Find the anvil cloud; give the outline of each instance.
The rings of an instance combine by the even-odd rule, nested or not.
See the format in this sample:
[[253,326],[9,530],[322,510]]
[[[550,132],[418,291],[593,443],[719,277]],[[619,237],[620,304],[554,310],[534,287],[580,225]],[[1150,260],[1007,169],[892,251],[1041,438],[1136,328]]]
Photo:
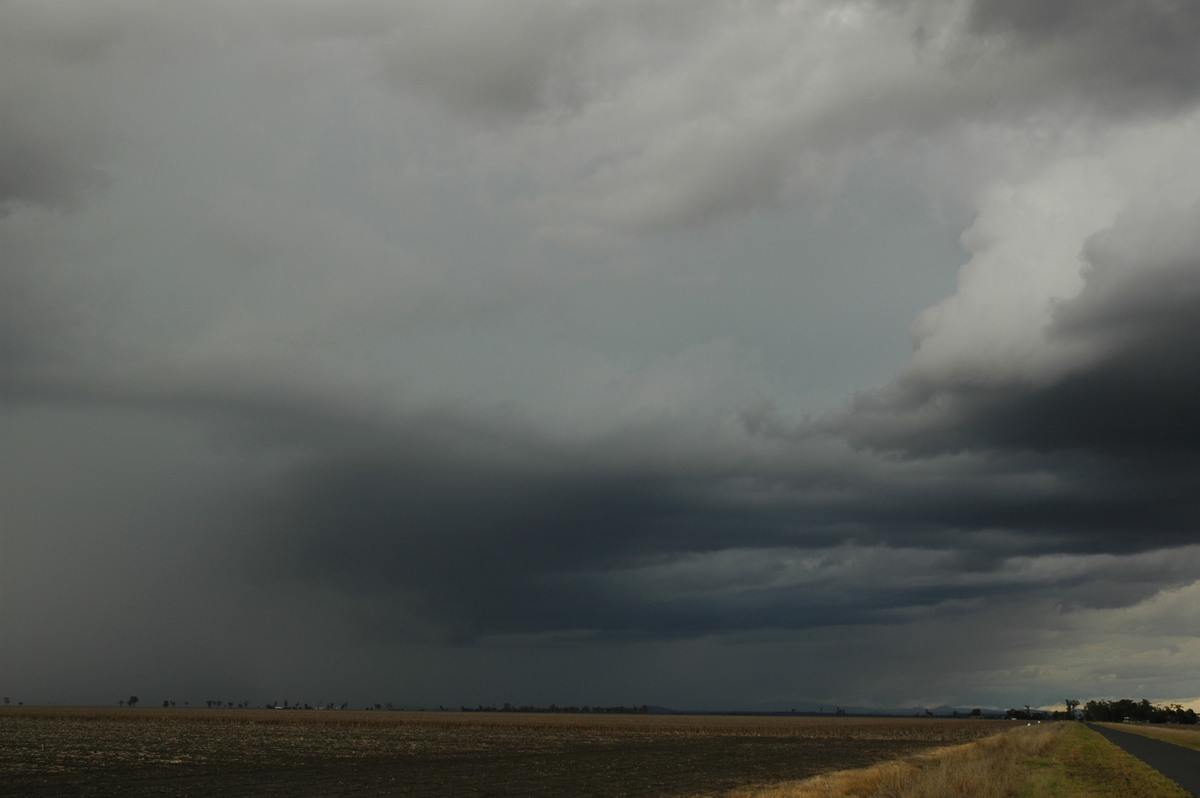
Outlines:
[[807,0],[763,2],[228,2],[209,0],[172,8],[140,0],[38,1],[0,6],[0,640],[0,686],[25,703],[175,699],[363,701],[429,706],[486,703],[651,703],[693,708],[790,708],[806,701],[883,706],[1052,704],[1068,696],[1193,701],[1200,553],[1196,540],[1200,380],[1200,13],[1187,3]]

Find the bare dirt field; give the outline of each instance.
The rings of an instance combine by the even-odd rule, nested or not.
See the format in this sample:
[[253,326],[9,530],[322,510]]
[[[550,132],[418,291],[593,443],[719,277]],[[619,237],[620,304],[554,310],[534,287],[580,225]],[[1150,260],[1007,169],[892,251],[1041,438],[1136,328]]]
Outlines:
[[0,796],[160,796],[207,795],[328,796],[718,796],[736,788],[805,778],[825,772],[865,766],[987,736],[1008,728],[1000,721],[906,718],[625,715],[555,715],[551,714],[0,707]]

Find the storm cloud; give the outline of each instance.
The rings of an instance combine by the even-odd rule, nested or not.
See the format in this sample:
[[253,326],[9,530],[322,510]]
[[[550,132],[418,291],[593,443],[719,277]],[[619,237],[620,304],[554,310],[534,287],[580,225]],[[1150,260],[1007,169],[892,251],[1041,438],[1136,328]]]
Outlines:
[[0,504],[3,532],[0,680],[17,701],[104,703],[135,692],[144,698],[462,703],[650,703],[695,708],[789,708],[803,703],[1024,705],[1110,695],[1194,701],[1197,480],[1200,284],[1197,15],[1186,3],[812,2],[196,3],[183,10],[118,2],[5,4],[0,18]]

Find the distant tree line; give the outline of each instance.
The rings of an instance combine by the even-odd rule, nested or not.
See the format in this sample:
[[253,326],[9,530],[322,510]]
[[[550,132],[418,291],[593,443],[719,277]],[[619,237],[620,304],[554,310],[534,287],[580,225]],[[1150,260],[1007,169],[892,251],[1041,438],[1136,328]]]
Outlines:
[[1140,701],[1125,698],[1113,700],[1092,699],[1080,708],[1080,701],[1071,698],[1065,701],[1066,711],[1055,710],[1051,711],[1031,708],[1028,704],[1021,709],[1007,709],[1006,718],[1021,720],[1080,720],[1103,722],[1125,722],[1197,724],[1198,714],[1192,709],[1186,709],[1177,703],[1164,706],[1155,705],[1145,698]]
[[[271,709],[323,709],[328,710],[339,709],[346,710],[350,703],[344,702],[339,705],[330,702],[319,705],[315,707],[309,704],[297,702],[291,703],[285,700],[281,703],[277,701],[267,703],[264,708]],[[202,703],[209,709],[249,709],[253,706],[249,700],[239,702],[219,700],[207,700]],[[120,699],[117,703],[122,706],[134,707],[140,702],[138,696],[134,695],[126,699]],[[160,705],[164,708],[173,708],[177,706],[176,701],[164,699]],[[184,700],[183,704],[185,708],[190,706],[190,702]],[[376,704],[374,708],[379,709],[382,705]],[[264,705],[258,705],[257,709],[263,709]],[[392,709],[392,705],[388,703],[387,708]],[[9,703],[9,699],[5,698],[5,704]]]
[[1025,720],[1029,721],[1078,719],[1078,715],[1071,710],[1066,711],[1054,710],[1045,710],[1033,708],[1029,705],[1024,705],[1023,708],[1010,708],[1005,711],[1005,719]]
[[[267,705],[267,709],[287,709],[298,710],[302,709],[309,710],[315,709],[326,710],[330,710],[339,709],[344,710],[348,708],[350,702],[344,702],[338,706],[332,702],[320,703],[315,707],[307,703],[294,702],[289,704],[289,700],[285,700],[281,703],[276,700]],[[244,706],[249,707],[249,702]],[[377,703],[376,708],[380,707]]]
[[[1200,718],[1194,710],[1175,703],[1163,706],[1155,705],[1145,698],[1139,701],[1125,698],[1113,700],[1094,699],[1087,701],[1080,710],[1080,700],[1065,699],[1065,711],[1036,709],[1027,704],[1020,708],[1009,708],[1005,714],[1005,718],[1030,721],[1043,720],[1080,719],[1101,722],[1131,722],[1196,724]],[[648,705],[632,706],[569,705],[561,707],[553,703],[547,706],[505,704],[499,707],[479,705],[474,708],[460,706],[462,712],[577,713],[624,714],[644,714],[650,711]],[[270,702],[266,708],[279,709],[315,709],[310,704],[285,700]],[[204,704],[209,708],[250,708],[250,701],[237,703],[230,701],[208,700]],[[314,707],[318,709],[347,709],[348,701],[337,705],[330,702]],[[139,702],[138,696],[133,695],[118,702],[121,706],[135,707]],[[366,709],[384,710],[398,709],[391,703],[377,704]],[[165,700],[161,703],[164,708],[177,706],[174,701]],[[981,716],[981,709],[971,710],[970,716]],[[845,710],[839,707],[836,714],[845,714]],[[3,702],[9,705],[10,699],[6,697]],[[927,716],[934,714],[926,709]]]
[[534,713],[600,713],[623,714],[644,714],[649,712],[649,707],[645,705],[628,707],[623,705],[613,706],[568,706],[560,707],[555,704],[542,707],[531,705],[516,706],[510,703],[506,703],[501,707],[479,705],[474,709],[464,706],[459,707],[464,712],[511,712]]
[[1133,722],[1197,724],[1198,719],[1197,713],[1192,709],[1184,709],[1180,704],[1172,704],[1165,706],[1154,705],[1146,699],[1136,702],[1130,698],[1116,700],[1090,700],[1084,706],[1085,719],[1101,722],[1120,722],[1128,720]]

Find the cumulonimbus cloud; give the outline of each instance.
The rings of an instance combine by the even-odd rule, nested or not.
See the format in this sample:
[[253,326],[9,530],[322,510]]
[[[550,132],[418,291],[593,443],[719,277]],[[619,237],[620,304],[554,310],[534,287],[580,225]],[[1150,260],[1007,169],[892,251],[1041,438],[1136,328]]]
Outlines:
[[[797,635],[863,636],[899,653],[907,628],[927,636],[1016,613],[1045,629],[1091,630],[1193,580],[1197,426],[1199,289],[1195,13],[1179,4],[927,3],[512,3],[199,4],[184,17],[127,2],[75,17],[56,4],[7,4],[0,13],[0,65],[13,77],[0,90],[0,232],[0,372],[9,472],[40,475],[19,497],[23,545],[45,563],[87,534],[90,551],[133,549],[141,577],[128,606],[192,606],[211,640],[233,602],[215,594],[212,571],[182,569],[200,600],[187,602],[144,552],[228,563],[228,581],[271,606],[245,628],[307,623],[287,602],[300,596],[347,640],[468,648],[505,639],[559,645]],[[880,172],[967,222],[957,285],[915,320],[911,360],[835,411],[796,421],[770,376],[809,364],[766,354],[729,322],[767,312],[785,337],[797,312],[739,261],[694,268],[691,261],[731,223],[760,260],[801,261],[756,213],[824,218],[847,179]],[[73,454],[71,470],[36,460],[82,428],[120,430]],[[745,291],[700,293],[709,304],[693,319],[686,290],[715,275]],[[280,636],[325,663],[308,630]],[[655,257],[699,230],[701,244]],[[89,476],[96,482],[81,500],[71,484]],[[114,452],[147,468],[111,468]],[[829,256],[795,268],[845,267]],[[121,575],[114,555],[94,578]],[[829,358],[848,357],[830,333]],[[829,316],[861,313],[852,301]]]

